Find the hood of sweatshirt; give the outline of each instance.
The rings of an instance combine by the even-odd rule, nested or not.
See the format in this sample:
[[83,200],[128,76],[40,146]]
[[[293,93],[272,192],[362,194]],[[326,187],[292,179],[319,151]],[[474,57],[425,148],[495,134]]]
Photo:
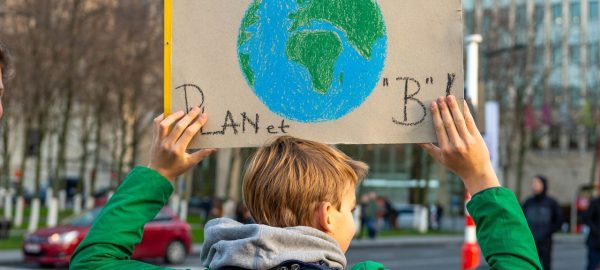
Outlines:
[[220,269],[226,267],[238,267],[248,269],[270,269],[290,260],[295,260],[310,263],[324,262],[329,268],[346,269],[346,257],[335,240],[323,232],[313,228],[304,226],[283,228],[254,224],[245,225],[233,220],[224,218],[210,220],[205,227],[205,239],[201,255],[203,266],[212,269]]

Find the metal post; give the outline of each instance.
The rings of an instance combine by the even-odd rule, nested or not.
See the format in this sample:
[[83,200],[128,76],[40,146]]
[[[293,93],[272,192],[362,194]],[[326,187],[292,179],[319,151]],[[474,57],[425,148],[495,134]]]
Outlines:
[[479,103],[478,87],[479,79],[479,45],[483,39],[481,35],[476,34],[468,36],[465,41],[467,44],[467,55],[466,78],[466,98],[470,99],[471,103],[476,111],[477,111]]
[[[473,107],[473,111],[477,113],[479,104],[478,86],[479,76],[478,72],[479,66],[479,45],[483,40],[481,35],[472,35],[467,37],[465,41],[467,44],[467,51],[466,84],[467,88],[466,99],[470,101]],[[465,242],[462,247],[461,251],[462,255],[462,269],[465,270],[476,269],[480,263],[480,248],[477,242],[475,230],[475,224],[469,213],[465,209]],[[469,201],[471,197],[469,193],[465,189],[465,204]]]

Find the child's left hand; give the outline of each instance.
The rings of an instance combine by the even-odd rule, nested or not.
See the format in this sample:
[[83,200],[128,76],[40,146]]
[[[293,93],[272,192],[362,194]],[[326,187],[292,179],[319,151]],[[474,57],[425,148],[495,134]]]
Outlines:
[[457,174],[463,181],[469,192],[473,195],[481,191],[486,189],[500,186],[497,176],[492,165],[487,147],[483,138],[477,128],[468,106],[465,101],[462,111],[459,106],[456,97],[452,96],[440,97],[430,105],[435,129],[438,140],[439,147],[432,144],[423,144],[421,145],[433,158],[453,172]]
[[165,118],[161,115],[154,119],[154,137],[151,152],[149,168],[154,170],[172,182],[177,177],[216,151],[216,149],[207,149],[188,154],[186,150],[193,137],[198,133],[207,120],[206,114],[201,113],[200,108],[194,108],[186,115],[182,111],[172,114]]

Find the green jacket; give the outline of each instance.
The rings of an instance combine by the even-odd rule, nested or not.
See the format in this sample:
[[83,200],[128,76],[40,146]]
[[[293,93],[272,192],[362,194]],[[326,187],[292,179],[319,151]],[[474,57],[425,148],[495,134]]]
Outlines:
[[[100,213],[84,240],[77,248],[71,259],[70,269],[169,269],[130,259],[135,246],[141,241],[144,225],[155,217],[158,212],[164,207],[173,191],[171,183],[156,172],[150,169],[142,167],[136,167],[127,177]],[[502,188],[495,188],[483,191],[475,195],[467,206],[476,223],[479,242],[486,260],[493,269],[541,269],[534,243],[521,209],[514,195],[510,190]],[[354,270],[384,269],[382,265],[370,261],[353,266]]]

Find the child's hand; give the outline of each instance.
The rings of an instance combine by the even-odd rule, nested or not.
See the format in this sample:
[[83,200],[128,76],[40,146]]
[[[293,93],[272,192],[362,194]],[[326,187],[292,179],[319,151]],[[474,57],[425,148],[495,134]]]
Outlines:
[[482,137],[477,128],[466,102],[464,104],[462,113],[454,96],[448,96],[447,98],[441,97],[435,102],[431,103],[431,109],[436,132],[438,140],[439,148],[432,144],[422,144],[421,146],[436,160],[458,175],[463,181],[470,194],[474,194],[485,189],[500,186],[498,179],[492,166],[488,150]]
[[177,177],[216,151],[215,149],[208,149],[199,151],[189,154],[186,151],[187,147],[193,138],[200,130],[207,120],[206,114],[201,114],[199,108],[194,108],[186,115],[181,111],[173,114],[165,118],[161,115],[154,119],[154,137],[151,152],[149,168],[153,169],[172,182]]

